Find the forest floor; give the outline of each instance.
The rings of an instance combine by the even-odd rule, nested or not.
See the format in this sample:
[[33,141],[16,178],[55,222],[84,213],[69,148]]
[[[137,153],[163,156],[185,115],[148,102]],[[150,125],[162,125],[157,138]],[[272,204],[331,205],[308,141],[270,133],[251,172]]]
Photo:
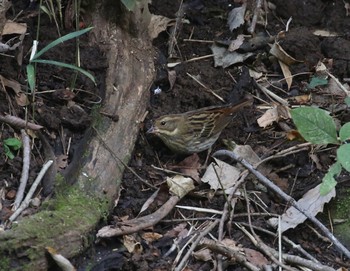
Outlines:
[[[151,89],[148,113],[142,126],[129,166],[140,176],[158,190],[145,186],[134,173],[126,168],[119,197],[107,223],[112,224],[153,213],[163,205],[169,196],[165,180],[173,176],[175,171],[195,179],[193,191],[187,195],[157,224],[128,237],[102,239],[81,257],[72,261],[80,270],[170,270],[180,262],[189,247],[185,246],[191,237],[195,237],[216,219],[220,219],[228,196],[220,188],[213,189],[214,184],[205,182],[203,175],[209,167],[205,165],[206,151],[189,157],[174,154],[156,137],[146,134],[154,119],[165,114],[181,113],[209,106],[236,103],[248,95],[254,98],[254,105],[240,111],[213,146],[212,153],[236,145],[251,149],[252,156],[265,159],[292,147],[297,151],[267,161],[258,169],[284,192],[298,200],[319,184],[335,160],[337,149],[333,146],[317,148],[299,146],[304,143],[297,134],[287,109],[307,104],[330,111],[340,125],[350,121],[349,110],[345,103],[346,94],[328,77],[326,84],[311,86],[312,79],[316,78],[320,61],[347,89],[350,78],[350,15],[343,1],[287,1],[275,0],[260,9],[253,35],[248,31],[255,12],[255,1],[247,1],[242,23],[232,22],[230,31],[228,19],[231,10],[243,5],[229,1],[186,1],[181,8],[180,1],[157,1],[152,2],[149,7],[151,13],[173,19],[172,24],[153,40],[156,54],[155,61],[157,76]],[[91,47],[82,35],[80,43],[81,51],[81,66],[95,75],[97,86],[84,76],[74,74],[69,70],[48,65],[37,65],[37,92],[35,100],[35,121],[45,127],[44,136],[55,154],[60,169],[64,170],[74,155],[74,151],[85,130],[91,125],[93,107],[102,101],[106,66],[106,60],[98,48]],[[219,240],[256,267],[272,264],[271,256],[259,244],[278,251],[278,238],[267,220],[283,213],[291,206],[276,193],[258,184],[255,178],[249,176],[230,202],[231,218],[224,223],[221,229],[215,228],[208,239]],[[25,67],[36,31],[38,8],[23,2],[15,4],[7,13],[9,20],[23,11],[15,22],[26,22],[28,29],[21,49],[23,60],[18,52],[10,53],[14,57],[1,56],[0,72],[3,88],[0,92],[0,115],[9,114],[24,118],[26,98],[32,101],[32,97],[23,97],[5,79],[18,83],[23,88],[27,84]],[[350,260],[340,254],[334,245],[308,220],[284,232],[284,236],[299,245],[322,264],[335,268],[350,268]],[[1,123],[0,146],[0,182],[1,202],[0,219],[3,223],[10,215],[22,169],[22,156],[17,154],[12,160],[6,156],[3,140],[20,136],[19,131]],[[218,252],[197,249],[188,260],[186,270],[212,270],[220,264],[224,270],[246,270],[242,261],[232,258],[218,257]],[[75,62],[76,42],[69,41],[48,52],[46,58],[69,63]],[[41,47],[58,38],[57,27],[43,13],[40,31]],[[45,144],[38,140],[33,151],[29,182],[33,181],[44,160],[41,154],[45,151]],[[344,172],[337,177],[337,194],[333,202],[348,196],[350,184],[349,174]],[[271,48],[277,42],[283,49],[285,59],[287,54],[296,60],[283,71]],[[327,204],[318,218],[331,229],[337,207]],[[283,253],[309,258],[302,251],[283,242]],[[217,53],[220,48],[228,55],[234,51],[238,54],[220,65]],[[242,228],[251,230],[250,226],[255,227],[255,234],[260,238],[255,245]],[[49,185],[43,185],[43,193],[36,195],[41,202],[52,192]],[[73,31],[71,22],[66,17],[64,34]],[[277,108],[278,117],[266,116],[265,111]],[[266,87],[277,96],[272,96],[261,90]],[[345,238],[341,242],[350,247],[350,240]],[[78,91],[73,92],[69,89],[73,82]],[[24,216],[36,211],[30,208]],[[176,241],[176,250],[169,251]],[[237,9],[236,19],[242,10]],[[181,62],[170,69],[169,65]],[[174,50],[168,51],[171,43]],[[154,91],[158,88],[162,89],[160,93]],[[174,36],[175,21],[178,17]]]

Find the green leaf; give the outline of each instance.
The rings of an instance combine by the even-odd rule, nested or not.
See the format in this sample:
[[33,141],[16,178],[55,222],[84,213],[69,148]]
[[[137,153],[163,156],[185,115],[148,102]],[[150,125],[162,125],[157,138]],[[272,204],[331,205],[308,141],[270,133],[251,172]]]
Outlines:
[[28,64],[26,68],[27,72],[27,77],[29,86],[32,93],[34,92],[35,88],[35,69],[33,65],[32,64]]
[[121,1],[128,10],[131,11],[134,9],[136,2],[136,0],[121,0]]
[[8,158],[12,160],[13,158],[14,160],[14,155],[11,151],[9,147],[6,145],[4,145],[4,148],[5,154]]
[[14,150],[17,150],[21,148],[22,144],[22,143],[19,139],[15,138],[9,138],[4,140],[4,144],[10,147]]
[[350,144],[344,144],[339,147],[337,151],[337,159],[341,164],[343,168],[350,172]]
[[78,37],[93,29],[93,27],[89,27],[84,29],[70,33],[57,39],[52,42],[35,54],[31,62],[33,62],[34,59],[36,59],[43,54],[52,48],[58,45],[59,44],[71,39]]
[[328,84],[328,80],[324,78],[317,77],[313,77],[308,85],[308,88],[311,89],[315,88],[315,87],[323,85],[327,85]]
[[310,107],[302,107],[291,110],[292,118],[298,130],[303,137],[308,141],[314,144],[321,144],[338,143],[335,123],[332,118],[332,117],[327,114],[327,111],[318,108]]
[[350,106],[350,97],[346,97],[344,100],[345,103],[349,106]]
[[334,177],[339,175],[342,169],[341,164],[338,162],[334,163],[329,169],[327,174],[324,177],[322,181],[322,183],[320,187],[320,194],[321,196],[325,196],[327,194],[335,187],[337,183]]
[[91,80],[93,81],[96,86],[96,84],[95,79],[93,75],[85,70],[81,68],[74,65],[69,64],[61,62],[50,60],[36,59],[31,61],[33,62],[45,64],[55,65],[61,67],[72,69],[78,71],[86,76]]
[[345,124],[341,127],[341,128],[339,132],[340,139],[341,141],[345,141],[350,139],[350,122],[349,122]]

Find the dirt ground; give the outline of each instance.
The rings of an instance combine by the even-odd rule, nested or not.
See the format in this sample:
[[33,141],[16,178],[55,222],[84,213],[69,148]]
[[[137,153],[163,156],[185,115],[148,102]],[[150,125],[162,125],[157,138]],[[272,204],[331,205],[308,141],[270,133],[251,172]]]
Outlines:
[[[263,128],[256,123],[266,110],[261,105],[271,105],[271,101],[258,88],[247,70],[252,69],[265,74],[278,96],[289,101],[291,106],[301,104],[294,98],[305,94],[313,96],[304,103],[328,109],[333,105],[337,108],[344,103],[344,96],[323,94],[322,88],[308,89],[307,86],[318,62],[326,58],[331,68],[331,73],[342,82],[350,82],[350,19],[342,1],[270,1],[269,12],[259,17],[254,34],[267,40],[285,30],[288,19],[293,18],[280,44],[287,53],[299,61],[289,68],[294,76],[289,90],[277,61],[269,55],[271,41],[248,45],[240,50],[253,53],[244,61],[225,68],[215,67],[213,57],[190,61],[195,58],[212,54],[211,46],[214,41],[221,44],[234,39],[241,34],[248,35],[246,23],[230,32],[227,22],[228,12],[242,4],[227,0],[213,1],[184,1],[184,20],[176,36],[176,45],[171,59],[168,52],[170,27],[159,35],[153,42],[157,54],[155,58],[157,77],[151,89],[148,114],[141,129],[129,166],[152,185],[159,187],[170,174],[154,167],[176,170],[180,169],[179,163],[186,157],[173,154],[159,139],[145,134],[154,119],[165,114],[178,113],[223,103],[206,89],[212,90],[226,101],[237,102],[248,94],[254,96],[254,105],[238,113],[213,147],[213,152],[227,147],[222,140],[231,140],[240,145],[249,145],[261,159],[297,144],[301,141],[287,139],[285,125],[294,128],[293,121],[287,119]],[[106,61],[97,48],[93,48],[81,37],[81,65],[97,78],[97,86],[79,74],[75,84],[80,91],[74,94],[68,89],[74,79],[70,70],[49,66],[38,66],[38,90],[43,93],[36,94],[36,121],[46,127],[45,136],[56,157],[60,157],[63,171],[73,158],[75,149],[85,130],[91,125],[93,109],[103,97],[103,83]],[[81,270],[170,270],[177,254],[176,250],[164,257],[183,228],[200,228],[201,219],[209,218],[212,214],[190,210],[174,209],[166,218],[151,229],[138,234],[134,238],[140,249],[138,253],[129,253],[123,245],[125,238],[114,238],[101,240],[81,257],[72,261]],[[318,165],[310,157],[308,150],[267,162],[274,175],[274,182],[287,193],[297,199],[319,183],[335,157],[335,148],[329,148],[317,153]],[[284,233],[288,238],[300,245],[323,264],[338,268],[350,268],[350,263],[338,253],[336,249],[317,235],[308,221]],[[142,207],[155,191],[144,186],[134,174],[126,169],[118,203],[109,217],[109,224],[139,216]],[[12,160],[6,158],[4,149],[0,146],[0,186],[2,206],[0,220],[5,221],[11,213],[11,206],[21,173],[21,156],[17,156]],[[264,213],[263,208],[274,214],[282,214],[289,205],[272,192],[260,189],[250,180],[245,187],[251,199],[250,212]],[[179,205],[222,210],[227,199],[220,193],[214,193],[206,183],[196,183],[195,191],[182,199]],[[23,53],[28,51],[36,34],[37,7],[17,1],[8,13],[8,17],[15,16],[21,9],[25,11],[17,20],[28,24],[29,35],[25,38]],[[0,56],[0,76],[17,81],[25,87],[25,65],[19,66],[15,58]],[[149,7],[151,13],[174,19],[179,9],[181,0],[171,1],[152,1]],[[23,118],[25,113],[22,107],[14,102],[15,92],[1,90],[0,95],[0,114],[11,113]],[[48,58],[70,63],[74,61],[75,42],[67,42],[48,54]],[[40,35],[43,45],[57,38],[56,27],[46,16],[42,16]],[[246,236],[231,223],[225,230],[225,235],[243,247],[256,249]],[[31,183],[42,166],[45,145],[39,143],[33,151],[34,157],[30,172]],[[248,223],[245,197],[238,197],[234,212],[234,223]],[[187,270],[213,270],[213,261],[191,258],[187,264]],[[163,204],[168,191],[166,190],[152,202],[143,215],[154,212]],[[252,225],[271,230],[267,224],[267,215],[252,216]],[[277,248],[277,239],[259,231],[260,238],[271,247]],[[1,140],[15,136],[15,131],[2,123]],[[345,109],[336,114],[341,124],[350,121],[349,110]],[[350,186],[349,174],[342,174],[338,179],[344,190]],[[150,242],[141,237],[146,233],[158,233],[161,237]],[[313,32],[320,29],[335,33],[335,36],[318,36]],[[51,192],[49,184],[38,197],[41,201]],[[239,263],[229,265],[226,270],[245,270]],[[167,75],[170,70],[177,75],[173,86]],[[254,1],[248,1],[247,9],[251,11],[249,21],[254,11]],[[300,254],[289,246],[284,246],[284,253]],[[168,62],[184,62],[171,69],[166,67]],[[199,153],[200,164],[204,164],[206,153]],[[67,156],[67,138],[71,138],[71,146]],[[157,86],[163,90],[160,94],[153,93]],[[72,101],[77,105],[73,108],[66,105]],[[206,88],[198,84],[193,77],[204,84]],[[326,214],[323,221],[329,227]],[[65,33],[73,31],[66,27]],[[200,176],[205,172],[205,168],[200,171]],[[331,210],[326,207],[325,214]]]

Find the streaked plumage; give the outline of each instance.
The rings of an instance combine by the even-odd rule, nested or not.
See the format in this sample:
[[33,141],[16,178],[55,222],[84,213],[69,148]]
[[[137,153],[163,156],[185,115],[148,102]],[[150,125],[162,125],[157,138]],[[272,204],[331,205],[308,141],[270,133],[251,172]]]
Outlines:
[[146,132],[157,135],[172,151],[179,153],[194,153],[203,151],[210,148],[215,143],[222,131],[231,121],[234,113],[246,106],[251,105],[252,100],[245,100],[235,105],[229,104],[230,105],[208,107],[197,110],[187,112],[180,114],[174,114],[162,116],[155,120],[152,127]]

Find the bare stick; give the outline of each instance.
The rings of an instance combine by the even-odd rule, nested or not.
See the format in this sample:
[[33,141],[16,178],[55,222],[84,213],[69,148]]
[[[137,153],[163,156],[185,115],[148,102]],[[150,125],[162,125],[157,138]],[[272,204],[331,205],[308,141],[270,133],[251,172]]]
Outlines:
[[239,162],[244,166],[252,173],[256,176],[259,181],[266,186],[271,189],[287,202],[291,203],[291,205],[303,214],[319,228],[334,244],[339,252],[344,254],[348,258],[350,259],[350,251],[341,243],[338,240],[320,221],[313,216],[306,210],[299,206],[295,199],[290,196],[281,190],[280,188],[258,171],[254,169],[254,167],[244,159],[240,157],[233,152],[225,150],[219,150],[213,154],[214,157],[221,156],[226,156],[231,158]]
[[16,127],[23,128],[28,128],[32,130],[39,130],[44,127],[40,125],[39,125],[29,122],[26,121],[17,117],[9,115],[4,115],[0,114],[0,121],[4,122]]
[[32,185],[25,198],[18,209],[13,213],[9,219],[10,222],[12,222],[20,215],[22,211],[28,207],[30,203],[30,201],[40,182],[44,176],[46,172],[52,164],[53,162],[53,160],[48,160],[43,166],[37,177]]
[[23,145],[23,159],[22,172],[20,182],[20,184],[17,192],[15,201],[13,206],[12,209],[14,211],[19,207],[22,201],[24,196],[24,192],[27,184],[29,172],[30,158],[30,141],[29,137],[23,128],[22,130],[21,128],[21,133]]
[[220,100],[220,101],[225,102],[225,101],[222,97],[217,94],[212,90],[206,86],[196,78],[192,75],[188,73],[185,73],[190,77],[196,82],[204,88],[205,90],[206,91],[210,93]]
[[219,223],[219,220],[217,220],[208,225],[208,227],[204,230],[203,230],[196,240],[196,241],[193,242],[190,248],[186,254],[182,259],[178,266],[173,270],[178,271],[180,271],[184,269],[186,263],[194,250],[202,239]]
[[254,15],[253,16],[251,25],[248,29],[248,32],[252,34],[253,32],[254,34],[255,28],[257,21],[260,11],[262,4],[262,0],[256,0],[256,6],[254,11]]

